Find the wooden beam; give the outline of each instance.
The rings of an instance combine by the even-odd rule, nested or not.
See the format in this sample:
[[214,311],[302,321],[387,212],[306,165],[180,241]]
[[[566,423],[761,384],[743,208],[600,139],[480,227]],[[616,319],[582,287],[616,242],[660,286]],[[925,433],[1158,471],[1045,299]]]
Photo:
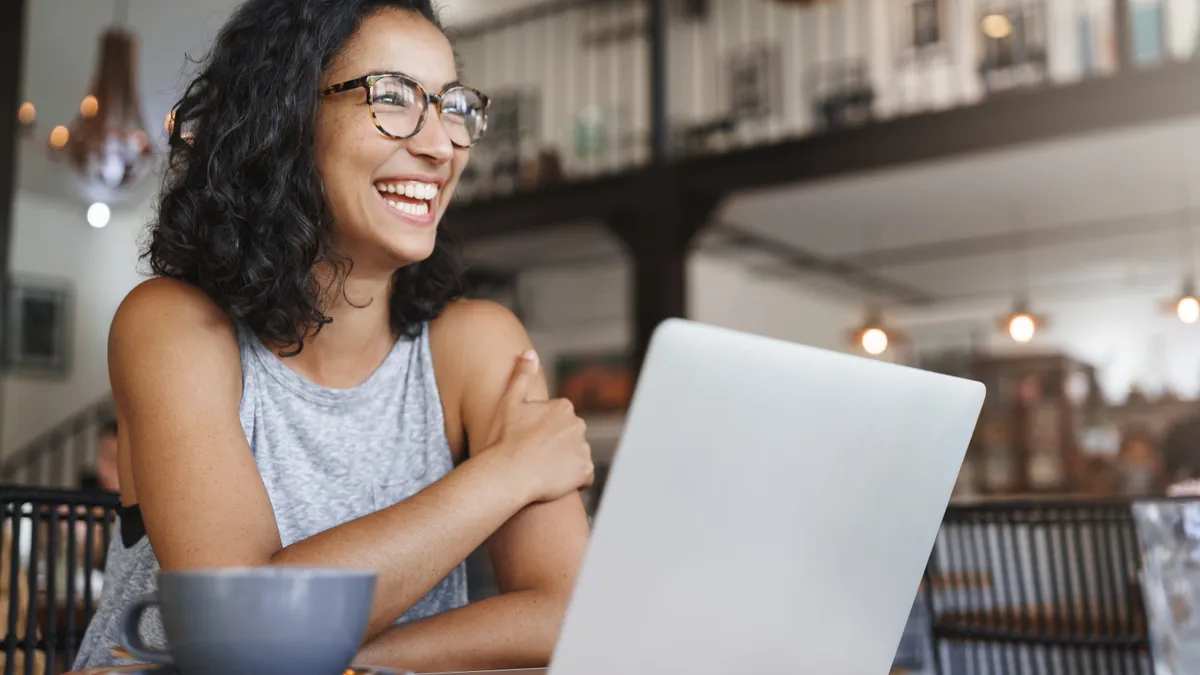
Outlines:
[[583,221],[604,221],[610,214],[620,211],[632,196],[644,171],[638,170],[618,175],[570,182],[504,197],[476,200],[466,204],[451,206],[446,219],[448,228],[459,237],[469,240],[533,230],[553,225],[561,225]]

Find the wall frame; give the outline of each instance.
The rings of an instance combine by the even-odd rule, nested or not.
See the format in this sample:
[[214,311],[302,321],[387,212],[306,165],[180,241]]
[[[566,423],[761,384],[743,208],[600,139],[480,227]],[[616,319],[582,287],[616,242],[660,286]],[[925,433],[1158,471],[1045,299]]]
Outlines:
[[5,293],[3,347],[5,370],[15,374],[46,377],[64,377],[69,374],[72,337],[73,290],[69,282],[65,280],[21,276],[10,279]]

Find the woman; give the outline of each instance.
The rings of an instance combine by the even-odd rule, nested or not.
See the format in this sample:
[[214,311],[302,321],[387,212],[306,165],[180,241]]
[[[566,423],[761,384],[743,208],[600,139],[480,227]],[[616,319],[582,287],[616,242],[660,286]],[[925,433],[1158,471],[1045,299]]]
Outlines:
[[[123,607],[152,588],[156,565],[166,569],[280,564],[365,567],[378,571],[378,589],[360,662],[424,671],[529,666],[547,662],[589,533],[578,490],[591,482],[593,469],[582,423],[564,401],[550,402],[526,333],[512,314],[493,304],[452,300],[461,292],[456,259],[438,225],[474,144],[485,129],[486,97],[458,83],[454,54],[428,0],[249,0],[224,27],[206,62],[177,107],[170,167],[146,254],[156,277],[135,289],[121,305],[110,328],[109,367],[119,420],[120,528],[110,551],[104,595],[75,665],[80,668],[112,663]],[[467,607],[463,559],[486,541],[503,594]],[[146,639],[161,640],[160,626],[148,625]]]
[[1164,486],[1164,470],[1161,457],[1151,434],[1145,429],[1135,428],[1126,431],[1121,441],[1116,460],[1120,494],[1132,497],[1144,497],[1161,493]]

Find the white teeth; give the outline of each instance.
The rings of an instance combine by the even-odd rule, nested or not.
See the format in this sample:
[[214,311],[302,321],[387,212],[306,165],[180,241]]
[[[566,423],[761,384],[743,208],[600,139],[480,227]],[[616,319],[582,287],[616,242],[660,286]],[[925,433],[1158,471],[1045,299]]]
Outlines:
[[393,208],[403,213],[417,217],[423,217],[429,213],[429,207],[428,203],[424,202],[414,204],[409,202],[400,202],[393,200],[387,200],[389,205]]
[[402,183],[377,183],[376,188],[380,193],[401,195],[411,199],[432,200],[437,196],[439,188],[436,184],[434,184],[411,181]]

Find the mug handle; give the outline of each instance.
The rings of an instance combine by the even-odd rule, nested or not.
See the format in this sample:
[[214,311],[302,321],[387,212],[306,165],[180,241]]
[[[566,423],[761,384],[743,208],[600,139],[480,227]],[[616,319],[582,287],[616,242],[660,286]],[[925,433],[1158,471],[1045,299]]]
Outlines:
[[121,622],[122,629],[121,638],[122,644],[126,651],[138,659],[151,664],[160,665],[171,665],[172,661],[169,652],[165,649],[158,649],[147,646],[142,639],[139,630],[140,620],[147,609],[158,605],[157,599],[152,595],[147,595],[132,602],[124,611]]

